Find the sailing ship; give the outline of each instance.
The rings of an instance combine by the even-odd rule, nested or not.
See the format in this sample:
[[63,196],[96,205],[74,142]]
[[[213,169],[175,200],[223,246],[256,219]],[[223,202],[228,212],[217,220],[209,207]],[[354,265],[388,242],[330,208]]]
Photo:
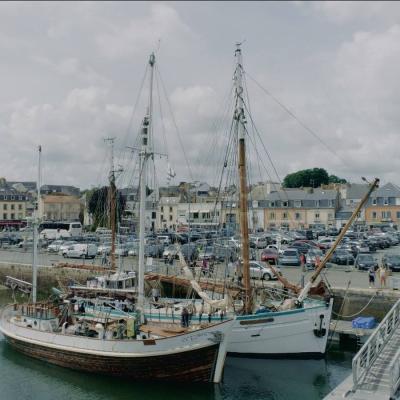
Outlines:
[[[228,355],[240,356],[279,358],[285,357],[292,358],[320,358],[325,355],[333,304],[333,298],[325,293],[325,296],[313,297],[309,296],[312,286],[342,238],[373,190],[377,187],[379,180],[375,180],[330,250],[326,255],[304,289],[291,285],[277,273],[276,274],[285,287],[293,292],[291,296],[285,291],[283,300],[264,302],[256,299],[250,283],[248,210],[246,150],[245,136],[245,110],[249,108],[244,106],[243,69],[241,45],[237,44],[235,53],[236,65],[234,76],[235,91],[233,123],[236,138],[239,182],[239,202],[241,250],[241,262],[242,286],[240,290],[242,294],[240,304],[233,307],[225,294],[225,299],[211,300],[206,292],[201,289],[181,256],[181,264],[185,271],[185,275],[201,298],[201,301],[175,301],[173,309],[178,310],[188,305],[192,306],[194,315],[201,315],[204,311],[204,303],[208,305],[209,318],[216,313],[221,313],[225,317],[234,319],[228,345]],[[171,307],[154,310],[146,309],[147,318],[170,320],[172,314]]]
[[[152,120],[152,88],[155,57],[153,53],[149,59],[150,72],[150,96],[146,115],[143,121],[141,132],[140,229],[139,265],[138,280],[138,300],[133,313],[120,310],[118,314],[107,312],[86,313],[83,304],[78,305],[74,299],[64,301],[57,299],[51,302],[37,302],[37,229],[39,220],[37,209],[32,222],[34,230],[34,249],[32,287],[32,302],[25,304],[11,304],[2,309],[0,316],[0,331],[12,347],[29,356],[61,366],[81,371],[128,378],[134,380],[155,380],[197,382],[221,382],[226,353],[227,339],[231,329],[232,320],[213,324],[205,323],[197,326],[183,327],[168,323],[145,323],[144,318],[144,217],[147,160],[152,156],[149,140]],[[40,191],[40,177],[37,184]],[[41,198],[38,192],[38,203]]]

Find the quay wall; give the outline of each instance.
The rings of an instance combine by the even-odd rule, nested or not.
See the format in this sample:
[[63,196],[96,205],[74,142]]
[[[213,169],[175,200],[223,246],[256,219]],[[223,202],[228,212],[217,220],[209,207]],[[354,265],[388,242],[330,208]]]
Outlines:
[[[338,319],[351,320],[359,316],[373,316],[379,321],[383,318],[393,305],[400,297],[400,291],[385,289],[385,290],[353,288],[349,289],[331,287],[334,297],[333,318]],[[88,270],[73,268],[60,268],[49,266],[40,266],[38,269],[38,290],[44,293],[49,292],[52,287],[59,287],[67,284],[70,280],[84,284],[87,278],[96,274],[96,272]],[[0,284],[4,282],[7,275],[30,282],[32,279],[32,269],[31,265],[27,264],[0,262]],[[186,296],[185,289],[166,284],[163,291],[164,295],[177,297]]]

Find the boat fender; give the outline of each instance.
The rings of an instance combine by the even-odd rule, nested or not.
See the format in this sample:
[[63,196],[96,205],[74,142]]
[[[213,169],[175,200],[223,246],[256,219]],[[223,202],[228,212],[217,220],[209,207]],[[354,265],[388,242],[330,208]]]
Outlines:
[[[317,337],[321,338],[325,336],[327,331],[326,328],[323,328],[323,321],[325,316],[323,315],[325,314],[320,314],[319,319],[320,317],[319,328],[314,328],[314,335]],[[317,321],[315,324],[315,327],[317,327]]]
[[64,322],[62,326],[62,334],[65,334],[66,332],[66,328],[68,324],[68,322]]

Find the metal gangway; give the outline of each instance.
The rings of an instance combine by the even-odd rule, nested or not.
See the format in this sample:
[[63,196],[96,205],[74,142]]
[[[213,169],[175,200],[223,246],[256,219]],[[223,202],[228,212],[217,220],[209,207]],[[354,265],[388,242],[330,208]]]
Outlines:
[[352,364],[352,376],[347,379],[335,389],[324,399],[336,399],[343,398],[351,400],[387,400],[400,399],[398,391],[400,384],[400,300],[398,300],[353,359]]

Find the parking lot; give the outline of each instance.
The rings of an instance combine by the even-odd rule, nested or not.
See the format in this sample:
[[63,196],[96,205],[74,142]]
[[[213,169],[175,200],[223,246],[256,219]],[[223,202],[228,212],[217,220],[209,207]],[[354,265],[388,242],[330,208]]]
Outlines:
[[[350,287],[359,288],[368,288],[368,275],[366,271],[360,271],[355,269],[353,265],[339,265],[328,263],[326,268],[324,269],[323,274],[332,286],[346,288],[350,281]],[[101,256],[97,256],[93,259],[88,260],[82,259],[65,258],[60,255],[41,250],[38,256],[38,262],[40,266],[51,266],[61,262],[66,262],[74,264],[100,265],[102,261]],[[0,249],[0,268],[2,263],[9,263],[32,264],[32,249],[25,250],[14,248],[8,249]],[[290,281],[294,283],[300,283],[303,272],[299,266],[280,266],[281,273]],[[137,270],[137,257],[129,257],[117,257],[117,266],[120,262],[123,269]],[[384,254],[396,254],[400,255],[400,246],[396,245],[384,250],[378,250],[372,253],[373,257],[380,263]],[[214,273],[209,275],[209,279],[222,279],[226,273],[226,263],[214,263]],[[165,264],[163,259],[152,259],[153,266],[158,265],[157,270],[167,274],[175,273],[176,268],[171,268],[169,263]],[[306,280],[312,274],[313,270],[308,270],[304,273]],[[391,275],[400,279],[400,272],[392,272]],[[260,251],[257,251],[257,257],[259,260]],[[176,265],[176,260],[174,260],[172,265]],[[390,286],[390,276],[388,282]],[[149,266],[148,269],[153,269]]]

